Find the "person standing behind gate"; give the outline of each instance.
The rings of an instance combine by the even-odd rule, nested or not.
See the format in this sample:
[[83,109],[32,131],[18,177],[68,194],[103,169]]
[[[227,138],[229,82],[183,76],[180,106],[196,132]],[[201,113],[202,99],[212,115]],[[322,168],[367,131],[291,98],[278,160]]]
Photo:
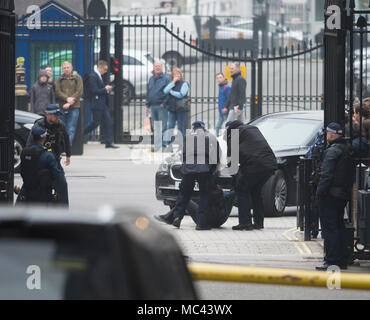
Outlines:
[[53,79],[53,70],[51,66],[50,65],[46,65],[44,69],[47,73],[49,77],[48,83],[53,87],[54,95],[55,93],[56,87],[55,83]]
[[230,94],[231,88],[228,84],[228,82],[225,78],[224,74],[223,73],[219,73],[216,75],[216,79],[219,86],[218,103],[219,119],[216,125],[216,134],[217,138],[219,136],[219,132],[223,123],[227,120],[228,116],[228,109],[224,109],[225,104]]
[[62,63],[62,70],[63,74],[57,79],[56,84],[56,97],[59,102],[60,109],[65,111],[62,119],[66,126],[70,141],[70,145],[72,146],[79,117],[80,104],[80,100],[83,93],[83,82],[81,77],[75,72],[73,72],[73,65],[67,61]]
[[49,77],[47,72],[44,70],[40,70],[37,82],[33,86],[30,91],[30,96],[31,112],[44,116],[45,115],[45,111],[48,105],[55,103],[55,96],[53,88],[48,82]]
[[158,151],[161,147],[165,149],[166,144],[163,138],[163,133],[167,130],[168,112],[166,108],[167,103],[169,98],[168,94],[164,94],[164,89],[171,81],[169,76],[163,73],[163,64],[157,60],[154,64],[153,76],[149,80],[147,87],[147,114],[151,113],[151,118],[154,130],[154,134],[155,140],[159,135],[158,131],[156,130],[160,130],[160,122],[162,123],[161,134],[160,132],[161,142],[160,146],[158,141],[154,141],[155,144],[154,151]]
[[229,69],[233,79],[232,84],[231,90],[223,110],[222,109],[223,113],[230,111],[226,122],[237,120],[243,122],[245,121],[243,111],[245,109],[246,99],[246,89],[247,83],[243,76],[242,76],[239,63],[233,62],[235,63],[230,64],[230,69]]
[[335,265],[343,269],[347,268],[346,246],[345,239],[344,209],[350,197],[354,179],[354,167],[350,153],[350,149],[345,140],[341,126],[337,123],[330,123],[326,129],[326,133],[327,141],[329,145],[324,154],[323,162],[321,167],[320,178],[317,188],[316,197],[319,208],[320,219],[324,241],[324,246],[326,255],[324,264],[315,268],[318,270],[326,271],[330,265]]
[[[172,132],[175,127],[177,120],[178,131],[182,134],[181,139],[178,140],[181,145],[186,134],[186,130],[185,126],[187,121],[186,117],[189,107],[187,103],[187,99],[189,91],[189,87],[188,83],[183,80],[183,76],[182,71],[178,68],[174,68],[171,75],[172,81],[165,87],[163,92],[170,95],[169,96],[167,104],[167,108],[169,112],[168,118],[168,127]],[[171,138],[171,144],[174,140],[174,137]]]
[[84,137],[91,131],[95,129],[100,125],[103,125],[104,127],[105,140],[106,148],[111,148],[116,149],[120,147],[113,145],[113,124],[110,115],[108,105],[109,107],[109,92],[112,91],[113,87],[109,85],[105,85],[102,76],[107,73],[108,69],[108,64],[105,60],[100,60],[97,65],[95,71],[89,75],[88,82],[88,88],[84,89],[88,91],[88,94],[91,98],[91,108],[93,116],[93,120],[84,130]]

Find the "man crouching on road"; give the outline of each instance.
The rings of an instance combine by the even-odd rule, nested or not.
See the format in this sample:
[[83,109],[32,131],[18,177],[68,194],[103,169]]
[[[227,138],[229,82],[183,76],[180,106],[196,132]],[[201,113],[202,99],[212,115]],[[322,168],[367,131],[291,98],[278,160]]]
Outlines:
[[[234,230],[243,230],[264,229],[264,219],[262,195],[262,187],[274,173],[277,168],[277,161],[273,152],[263,135],[257,127],[245,124],[238,120],[233,121],[229,121],[226,125],[227,154],[229,160],[232,153],[232,148],[239,148],[239,161],[240,165],[238,174],[234,177],[236,193],[238,198],[239,224],[231,228]],[[239,130],[239,143],[232,146],[232,134],[233,130]],[[253,216],[254,224],[252,224],[251,208],[253,208]],[[250,199],[253,201],[251,206]]]
[[347,269],[346,247],[345,238],[344,209],[350,197],[354,176],[354,167],[350,153],[350,149],[345,140],[341,126],[337,123],[330,123],[326,130],[328,147],[324,154],[316,196],[318,204],[323,237],[324,237],[324,246],[326,255],[325,262],[322,266],[316,267],[316,270],[326,271],[330,265],[335,265],[343,269]]
[[199,184],[200,201],[196,215],[196,230],[210,230],[212,227],[208,224],[209,204],[209,192],[212,181],[212,176],[216,174],[219,161],[219,145],[216,137],[207,131],[205,125],[202,121],[197,121],[192,124],[193,130],[185,136],[183,147],[183,162],[181,170],[183,177],[180,185],[180,189],[175,206],[169,215],[156,216],[155,218],[163,222],[170,224],[180,229],[181,222],[192,196],[196,180]]

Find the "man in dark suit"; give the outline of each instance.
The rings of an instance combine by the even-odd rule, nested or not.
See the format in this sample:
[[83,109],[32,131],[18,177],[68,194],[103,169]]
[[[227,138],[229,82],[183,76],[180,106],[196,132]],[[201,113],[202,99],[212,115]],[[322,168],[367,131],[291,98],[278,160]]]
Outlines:
[[84,134],[85,136],[90,132],[95,129],[100,125],[104,125],[106,148],[119,148],[113,144],[113,124],[110,115],[108,106],[109,92],[114,88],[109,85],[105,85],[102,77],[108,70],[108,64],[106,61],[100,60],[95,71],[89,75],[88,82],[88,89],[90,98],[93,120],[84,130]]

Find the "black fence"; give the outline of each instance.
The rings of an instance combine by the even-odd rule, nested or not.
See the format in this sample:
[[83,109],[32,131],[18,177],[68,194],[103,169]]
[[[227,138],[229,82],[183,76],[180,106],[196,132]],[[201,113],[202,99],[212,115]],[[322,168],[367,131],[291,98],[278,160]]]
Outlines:
[[13,167],[14,155],[14,105],[15,95],[14,91],[15,75],[14,53],[15,39],[15,17],[13,13],[14,5],[11,1],[3,1],[0,6],[0,60],[2,63],[2,67],[0,75],[0,202],[7,202],[12,203],[13,199],[13,183],[14,171]]
[[[180,67],[184,74],[185,80],[190,84],[191,108],[189,120],[204,120],[209,128],[214,129],[219,116],[218,107],[218,86],[216,82],[216,74],[223,71],[229,79],[228,68],[231,62],[239,62],[247,82],[247,94],[245,116],[248,120],[267,113],[298,110],[311,110],[322,109],[323,77],[322,45],[302,42],[288,47],[282,46],[275,49],[259,50],[259,39],[254,39],[252,46],[246,42],[242,49],[230,49],[228,41],[215,44],[199,36],[199,27],[207,23],[211,17],[199,17],[199,22],[191,16],[188,21],[178,20],[174,14],[173,18],[158,16],[129,16],[115,22],[86,20],[74,18],[42,21],[40,29],[28,30],[24,19],[19,19],[17,27],[17,57],[25,57],[26,86],[28,91],[36,80],[37,69],[50,64],[54,71],[54,81],[61,72],[61,63],[66,60],[72,63],[75,71],[82,76],[87,72],[92,72],[97,61],[102,58],[112,61],[114,57],[119,58],[121,51],[122,88],[115,87],[116,98],[112,100],[112,113],[116,129],[115,142],[127,141],[126,136],[147,134],[143,124],[146,114],[146,87],[153,70],[154,60],[162,60],[165,66],[165,72],[169,74],[174,67]],[[84,106],[85,122],[90,120],[89,107]],[[224,26],[234,22],[219,18]],[[93,140],[98,139],[98,130],[89,137]],[[115,79],[112,73],[105,80],[110,83]],[[118,46],[123,49],[117,51]]]
[[260,50],[256,54],[253,47],[238,50],[214,46],[197,38],[197,34],[187,33],[176,27],[165,18],[160,17],[123,17],[121,22],[116,24],[115,42],[120,42],[123,49],[121,60],[123,61],[122,70],[123,85],[122,94],[118,108],[122,114],[123,124],[122,130],[126,134],[141,135],[146,134],[142,124],[145,118],[146,94],[146,86],[152,73],[153,61],[162,59],[165,65],[166,72],[170,73],[173,67],[180,67],[183,72],[186,81],[190,84],[191,108],[190,117],[191,121],[198,120],[204,121],[210,129],[214,128],[219,116],[218,107],[218,86],[216,82],[216,73],[223,72],[231,80],[227,70],[231,62],[238,62],[247,81],[247,94],[245,116],[248,120],[267,113],[298,110],[316,110],[322,108],[323,78],[322,44],[304,43],[289,47],[280,47],[276,49]]

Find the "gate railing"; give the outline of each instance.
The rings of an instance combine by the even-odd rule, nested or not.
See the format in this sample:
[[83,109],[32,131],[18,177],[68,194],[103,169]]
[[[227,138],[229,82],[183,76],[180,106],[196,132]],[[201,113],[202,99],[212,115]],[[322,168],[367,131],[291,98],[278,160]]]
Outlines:
[[[123,125],[122,131],[126,134],[134,134],[141,135],[146,134],[143,128],[143,122],[146,115],[146,85],[152,72],[152,63],[138,61],[145,53],[150,53],[152,62],[161,59],[165,61],[167,74],[176,66],[180,67],[183,72],[185,79],[190,85],[190,92],[192,105],[189,120],[203,120],[210,129],[214,129],[219,117],[218,106],[218,86],[216,82],[216,74],[220,72],[227,73],[227,67],[232,62],[239,62],[247,81],[246,108],[245,115],[246,119],[250,120],[258,116],[274,112],[321,109],[323,97],[323,66],[321,50],[322,45],[310,43],[260,52],[256,57],[254,53],[255,47],[247,47],[243,50],[231,50],[226,47],[214,46],[199,39],[191,33],[182,32],[169,23],[166,18],[156,17],[123,17],[119,27],[123,31],[115,36],[115,43],[120,42],[123,49],[123,56],[131,55],[131,60],[126,57],[121,61],[132,61],[122,68],[123,86],[122,90],[116,89],[116,93],[120,91],[123,96],[115,100],[117,104],[115,108],[121,110]],[[133,67],[134,62],[139,66]]]
[[[0,4],[0,60],[2,63],[2,69],[0,75],[0,202],[5,202],[12,203],[13,199],[14,161],[14,109],[15,93],[11,89],[9,93],[9,88],[14,88],[15,84],[15,66],[14,61],[15,29],[15,16],[13,12],[15,5],[11,6],[11,1]],[[7,3],[9,7],[3,7]]]

